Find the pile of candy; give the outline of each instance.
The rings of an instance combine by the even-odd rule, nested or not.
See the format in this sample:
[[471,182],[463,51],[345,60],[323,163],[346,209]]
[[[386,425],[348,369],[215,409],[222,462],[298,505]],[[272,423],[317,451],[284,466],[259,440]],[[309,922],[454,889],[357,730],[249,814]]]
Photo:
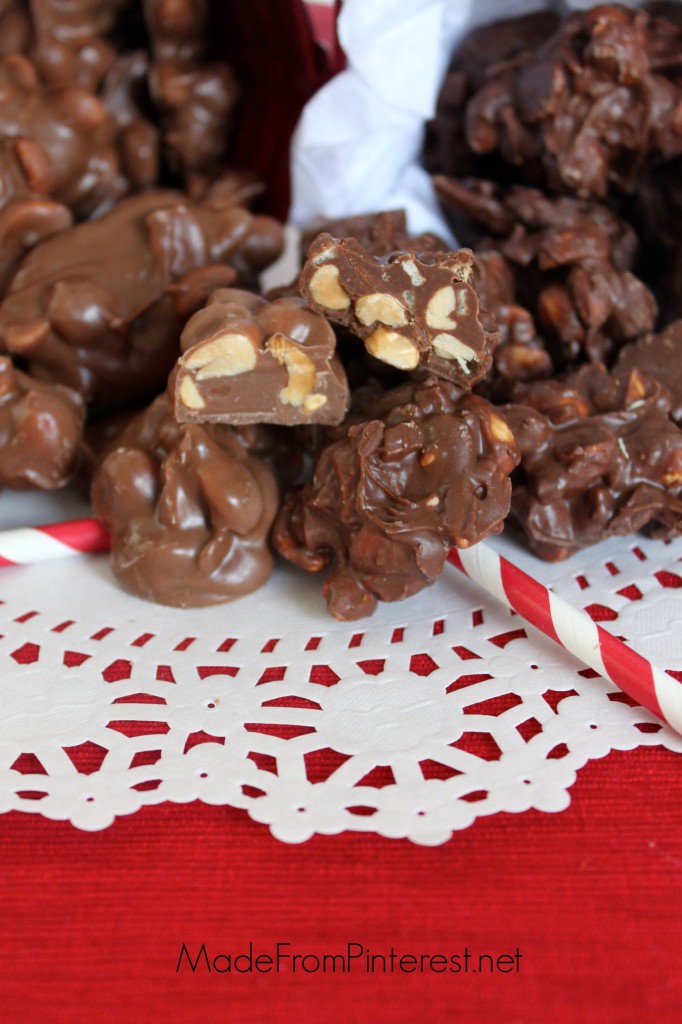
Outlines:
[[111,533],[114,572],[126,587],[146,598],[184,607],[220,602],[253,591],[269,577],[275,552],[309,572],[325,572],[323,591],[332,615],[348,621],[415,593],[438,578],[451,547],[468,547],[502,527],[510,512],[539,556],[555,560],[608,536],[652,528],[660,537],[682,532],[682,375],[674,359],[682,339],[682,140],[682,8],[663,2],[639,12],[612,4],[569,16],[533,15],[475,31],[455,53],[423,156],[458,236],[471,247],[452,251],[434,235],[411,237],[400,210],[313,224],[304,236],[300,275],[291,285],[263,295],[257,277],[282,251],[282,227],[275,219],[248,210],[258,188],[228,167],[229,118],[238,91],[230,68],[207,55],[208,7],[202,0],[62,3],[3,4],[0,127],[2,174],[0,347],[0,484],[56,488],[75,476],[90,485],[94,511]]

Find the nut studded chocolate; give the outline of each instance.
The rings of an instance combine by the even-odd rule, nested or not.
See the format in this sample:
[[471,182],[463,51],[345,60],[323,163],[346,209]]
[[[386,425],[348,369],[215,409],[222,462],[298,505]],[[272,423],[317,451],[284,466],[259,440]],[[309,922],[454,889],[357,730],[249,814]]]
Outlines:
[[534,311],[559,367],[574,363],[583,355],[596,362],[613,355],[619,346],[652,330],[657,309],[655,299],[645,284],[631,272],[638,250],[637,238],[629,225],[603,204],[566,197],[551,197],[535,189],[519,186],[503,189],[490,182],[475,180],[459,181],[437,177],[434,184],[444,202],[483,224],[498,237],[483,239],[480,247],[500,252],[514,268],[515,284],[523,301]]
[[586,365],[565,380],[536,382],[516,388],[515,398],[518,403],[502,408],[521,450],[521,463],[514,486],[512,508],[536,554],[550,561],[561,560],[576,551],[614,535],[627,535],[648,526],[668,535],[682,532],[682,430],[670,419],[671,397],[655,379],[635,369],[610,373],[601,364]]
[[[79,390],[90,404],[110,408],[152,396],[165,388],[166,379],[178,355],[178,339],[183,323],[216,287],[233,283],[238,272],[230,264],[251,265],[251,274],[261,267],[261,260],[281,245],[281,228],[269,218],[253,216],[245,210],[220,203],[193,203],[185,196],[171,190],[145,193],[124,200],[102,218],[75,226],[39,244],[28,256],[14,278],[0,309],[0,338],[8,351],[26,359],[31,372],[40,377],[65,383]],[[255,242],[250,239],[252,228],[257,228]]]
[[96,89],[116,56],[115,47],[107,40],[107,34],[114,28],[119,12],[130,0],[30,0],[36,39],[32,54],[44,81],[52,88],[76,86],[92,90]]
[[682,28],[669,19],[611,3],[569,15],[544,44],[515,60],[491,68],[486,82],[468,102],[466,113],[467,142],[478,155],[500,153],[505,161],[522,169],[528,178],[543,181],[553,191],[568,192],[584,198],[603,198],[611,186],[625,193],[633,191],[642,168],[682,154],[682,132],[680,122],[682,91],[679,82],[679,62],[682,49]]
[[533,317],[517,300],[511,266],[502,253],[490,249],[476,252],[476,286],[478,293],[484,297],[484,303],[489,312],[494,316],[500,333],[500,341],[493,354],[493,364],[490,374],[477,385],[476,392],[496,402],[509,400],[513,386],[517,383],[550,377],[553,371],[553,363],[544,340],[538,334]]
[[50,184],[49,173],[41,173],[42,154],[38,146],[26,139],[0,139],[0,295],[2,295],[22,259],[28,251],[45,238],[64,230],[72,225],[73,217],[68,207],[48,198]]
[[311,573],[331,568],[322,589],[332,616],[342,620],[353,620],[372,613],[378,601],[398,601],[422,590],[439,576],[451,545],[466,547],[499,530],[508,511],[511,491],[509,475],[519,459],[516,444],[504,419],[486,402],[446,381],[430,379],[422,383],[410,382],[371,402],[364,421],[352,424],[346,435],[323,450],[317,462],[312,482],[290,496],[276,522],[272,537],[275,547],[286,558]]
[[348,408],[348,389],[343,367],[335,355],[336,340],[332,328],[321,315],[308,309],[302,300],[283,298],[270,303],[254,294],[237,290],[221,289],[211,295],[206,306],[189,319],[181,337],[182,353],[171,386],[174,398],[174,413],[179,422],[270,423],[292,426],[306,423],[339,424]]
[[129,184],[122,171],[115,145],[116,127],[98,97],[84,89],[73,88],[50,91],[42,83],[33,64],[23,55],[11,55],[0,60],[0,89],[3,99],[0,109],[0,138],[21,140],[22,145],[30,144],[30,161],[26,159],[26,170],[30,177],[37,175],[42,185],[37,191],[69,207],[76,217],[86,217],[107,208],[128,191]]
[[353,239],[335,239],[330,235],[322,233],[311,246],[299,282],[301,292],[312,307],[362,339],[368,352],[377,359],[400,370],[415,370],[418,366],[468,389],[484,376],[491,364],[493,350],[499,339],[494,321],[479,305],[479,299],[472,285],[473,255],[470,250],[427,254],[402,253],[386,258],[375,258]]
[[666,387],[672,398],[671,415],[678,424],[682,425],[682,319],[671,322],[662,332],[649,335],[634,344],[621,348],[616,369],[624,371],[638,369],[654,377]]
[[164,123],[164,137],[172,162],[178,170],[186,172],[209,168],[223,158],[227,147],[229,119],[239,91],[231,70],[225,63],[207,61],[209,3],[205,0],[144,0],[143,5],[146,24],[150,35],[153,59],[150,77],[150,88]]
[[353,238],[373,256],[388,256],[397,252],[445,252],[448,247],[444,240],[431,233],[414,236],[409,234],[405,209],[397,209],[342,218],[328,219],[319,219],[304,231],[301,238],[302,257],[304,261],[310,246],[320,234],[329,234],[336,238]]
[[177,425],[169,410],[165,396],[161,396],[123,432],[115,449],[108,454],[95,473],[91,494],[94,512],[112,534],[112,567],[120,583],[140,597],[178,607],[197,607],[221,603],[257,590],[269,577],[273,560],[266,540],[278,506],[277,486],[271,468],[247,450],[236,431],[226,426]]
[[50,490],[64,486],[74,474],[79,456],[79,446],[85,415],[84,405],[79,395],[66,387],[44,383],[34,380],[14,367],[10,359],[0,356],[0,485],[14,489],[36,488]]

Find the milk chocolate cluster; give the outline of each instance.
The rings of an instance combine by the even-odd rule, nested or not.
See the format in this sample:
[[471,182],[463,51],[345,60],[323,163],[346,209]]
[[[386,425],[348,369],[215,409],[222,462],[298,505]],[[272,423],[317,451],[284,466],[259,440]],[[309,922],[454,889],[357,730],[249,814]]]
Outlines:
[[0,486],[21,490],[29,488],[51,490],[63,487],[73,476],[78,466],[81,433],[85,417],[85,408],[82,400],[76,392],[60,385],[39,382],[18,370],[7,357],[0,357]]
[[240,425],[251,423],[273,423],[289,426],[312,423],[339,424],[346,413],[349,398],[345,371],[335,354],[336,340],[332,328],[323,317],[308,308],[302,299],[282,298],[270,302],[252,293],[222,288],[211,295],[206,306],[189,319],[181,337],[182,353],[172,383],[175,415],[179,422],[224,422]]
[[123,432],[96,472],[92,489],[93,510],[112,534],[112,568],[122,584],[136,595],[177,607],[194,607],[220,603],[256,590],[268,579],[273,565],[267,537],[277,510],[277,486],[274,473],[265,461],[247,449],[241,436],[230,426],[179,425],[171,413],[164,395],[160,397]]
[[282,226],[251,208],[262,188],[249,169],[230,167],[231,121],[241,88],[211,35],[226,13],[208,0],[33,0],[29,3],[0,2],[0,484],[9,487],[59,487],[75,475],[91,478],[93,510],[111,532],[114,574],[129,591],[180,608],[220,603],[251,592],[268,580],[275,551],[306,572],[323,574],[322,591],[332,616],[351,621],[434,583],[452,546],[468,547],[502,528],[510,509],[539,556],[556,560],[604,538],[645,528],[665,537],[682,531],[682,337],[678,286],[682,281],[682,15],[665,3],[640,11],[612,4],[569,15],[536,14],[475,30],[455,56],[428,139],[428,169],[463,247],[452,250],[436,235],[411,235],[403,211],[382,211],[318,222],[303,233],[300,276],[290,285],[263,296],[258,275],[282,252]]
[[251,229],[257,219],[244,209],[217,202],[195,203],[179,192],[149,191],[122,201],[105,216],[75,226],[49,238],[32,250],[13,279],[0,309],[0,339],[8,351],[25,359],[31,372],[44,379],[55,380],[77,388],[92,405],[114,407],[156,395],[163,388],[178,354],[178,337],[187,318],[218,285],[238,282],[240,269],[248,269],[247,284],[279,249],[280,228],[267,218],[272,245],[264,259],[261,243],[251,246]]

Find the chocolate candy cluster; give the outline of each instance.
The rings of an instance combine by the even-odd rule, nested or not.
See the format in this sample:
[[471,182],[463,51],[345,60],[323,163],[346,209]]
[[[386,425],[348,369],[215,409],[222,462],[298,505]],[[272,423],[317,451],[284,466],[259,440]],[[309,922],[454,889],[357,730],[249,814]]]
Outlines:
[[630,533],[645,527],[659,536],[680,532],[679,428],[682,392],[678,367],[682,348],[682,248],[682,14],[678,4],[658,2],[637,10],[617,4],[598,5],[560,19],[555,14],[534,14],[477,29],[457,48],[442,90],[435,119],[429,127],[424,158],[447,216],[475,253],[482,301],[496,318],[501,336],[490,373],[477,388],[500,404],[521,449],[521,462],[513,477],[512,511],[535,552],[554,560],[611,535]]
[[282,252],[282,225],[250,207],[261,191],[257,180],[229,165],[231,126],[243,89],[210,36],[221,6],[206,0],[34,0],[0,7],[0,375],[0,484],[10,487],[60,487],[74,476],[90,485],[94,511],[111,532],[113,570],[124,586],[141,597],[181,607],[214,604],[251,592],[267,581],[275,552],[309,573],[323,573],[322,592],[332,616],[350,621],[417,592],[438,578],[451,546],[468,547],[502,528],[510,510],[538,555],[556,560],[600,539],[646,527],[665,537],[682,530],[682,385],[680,378],[682,247],[677,209],[682,213],[682,18],[665,3],[640,12],[613,4],[569,16],[533,15],[476,30],[455,53],[424,155],[463,247],[453,251],[435,235],[411,236],[403,211],[384,211],[312,224],[303,235],[299,276],[288,285],[264,295],[258,277]]

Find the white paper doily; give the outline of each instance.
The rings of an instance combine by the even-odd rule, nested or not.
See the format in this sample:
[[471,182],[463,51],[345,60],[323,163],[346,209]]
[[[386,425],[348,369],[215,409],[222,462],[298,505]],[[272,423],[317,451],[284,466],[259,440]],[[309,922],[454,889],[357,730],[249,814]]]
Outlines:
[[[96,831],[145,805],[194,800],[243,808],[281,839],[293,842],[354,829],[436,845],[484,814],[566,808],[577,770],[591,758],[649,743],[682,752],[682,740],[511,613],[498,606],[450,567],[436,586],[405,603],[381,607],[373,618],[350,625],[328,619],[315,581],[283,567],[260,593],[221,608],[184,612],[143,603],[117,589],[104,555],[1,571],[0,710],[0,810],[20,809]],[[600,619],[665,669],[682,670],[682,540],[667,545],[638,538],[610,542],[560,565],[545,566],[506,541],[505,553]],[[26,518],[17,496],[0,495],[2,525]],[[36,496],[30,496],[33,518],[38,522]]]

